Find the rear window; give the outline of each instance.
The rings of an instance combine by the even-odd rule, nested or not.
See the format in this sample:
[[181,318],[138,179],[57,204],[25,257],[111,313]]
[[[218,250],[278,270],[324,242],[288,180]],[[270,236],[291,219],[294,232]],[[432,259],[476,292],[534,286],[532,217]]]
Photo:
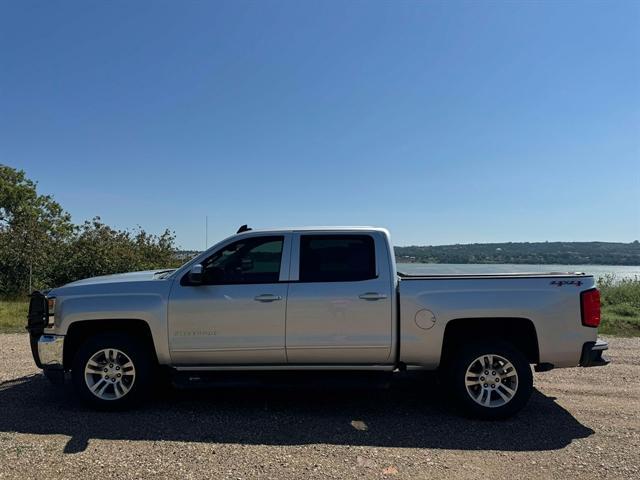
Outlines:
[[371,279],[376,277],[374,239],[368,235],[302,235],[300,249],[300,282],[333,282],[356,281]]

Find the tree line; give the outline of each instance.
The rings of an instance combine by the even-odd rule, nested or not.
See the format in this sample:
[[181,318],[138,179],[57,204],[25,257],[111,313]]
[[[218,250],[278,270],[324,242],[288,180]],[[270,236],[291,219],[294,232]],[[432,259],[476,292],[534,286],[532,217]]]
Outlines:
[[160,235],[152,235],[139,228],[132,231],[115,229],[105,224],[97,217],[78,225],[73,223],[69,214],[51,196],[38,194],[36,183],[27,177],[24,171],[0,164],[0,298],[10,298],[25,295],[31,290],[58,286],[78,279],[114,273],[176,266],[180,262],[175,255],[175,235],[167,229]]
[[398,261],[409,262],[467,264],[471,263],[522,264],[609,265],[640,265],[640,242],[636,241],[628,243],[608,242],[517,242],[482,244],[469,244],[434,246],[417,246],[395,247],[395,251]]

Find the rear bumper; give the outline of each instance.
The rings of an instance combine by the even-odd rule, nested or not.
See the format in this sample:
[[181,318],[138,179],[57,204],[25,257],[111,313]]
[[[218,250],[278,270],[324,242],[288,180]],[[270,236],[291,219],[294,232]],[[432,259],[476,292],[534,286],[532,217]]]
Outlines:
[[583,346],[580,362],[580,366],[587,367],[603,366],[610,363],[609,359],[602,354],[608,349],[608,342],[599,339],[596,341],[586,342]]
[[44,334],[37,338],[38,339],[32,337],[31,341],[32,351],[35,363],[41,368],[46,369],[63,369],[63,359],[64,337],[65,336]]

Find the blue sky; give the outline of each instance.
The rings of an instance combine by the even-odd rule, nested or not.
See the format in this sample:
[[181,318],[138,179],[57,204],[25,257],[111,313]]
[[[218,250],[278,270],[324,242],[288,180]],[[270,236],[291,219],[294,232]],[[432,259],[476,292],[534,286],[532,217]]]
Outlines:
[[0,8],[0,162],[24,169],[44,193],[52,194],[79,222],[97,215],[121,229],[140,225],[153,233],[172,228],[182,248],[204,247],[204,218],[208,214],[210,243],[235,231],[240,224],[259,226],[358,224],[388,226],[397,245],[509,241],[579,240],[631,241],[640,237],[640,2],[377,2],[373,1],[91,2],[4,2]]

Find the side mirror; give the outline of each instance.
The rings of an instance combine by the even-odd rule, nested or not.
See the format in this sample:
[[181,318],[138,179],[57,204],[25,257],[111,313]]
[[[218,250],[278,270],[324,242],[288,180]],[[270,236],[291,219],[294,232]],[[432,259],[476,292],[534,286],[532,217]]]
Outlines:
[[203,266],[200,264],[196,264],[191,267],[191,268],[188,275],[189,281],[192,284],[201,284],[203,280]]

